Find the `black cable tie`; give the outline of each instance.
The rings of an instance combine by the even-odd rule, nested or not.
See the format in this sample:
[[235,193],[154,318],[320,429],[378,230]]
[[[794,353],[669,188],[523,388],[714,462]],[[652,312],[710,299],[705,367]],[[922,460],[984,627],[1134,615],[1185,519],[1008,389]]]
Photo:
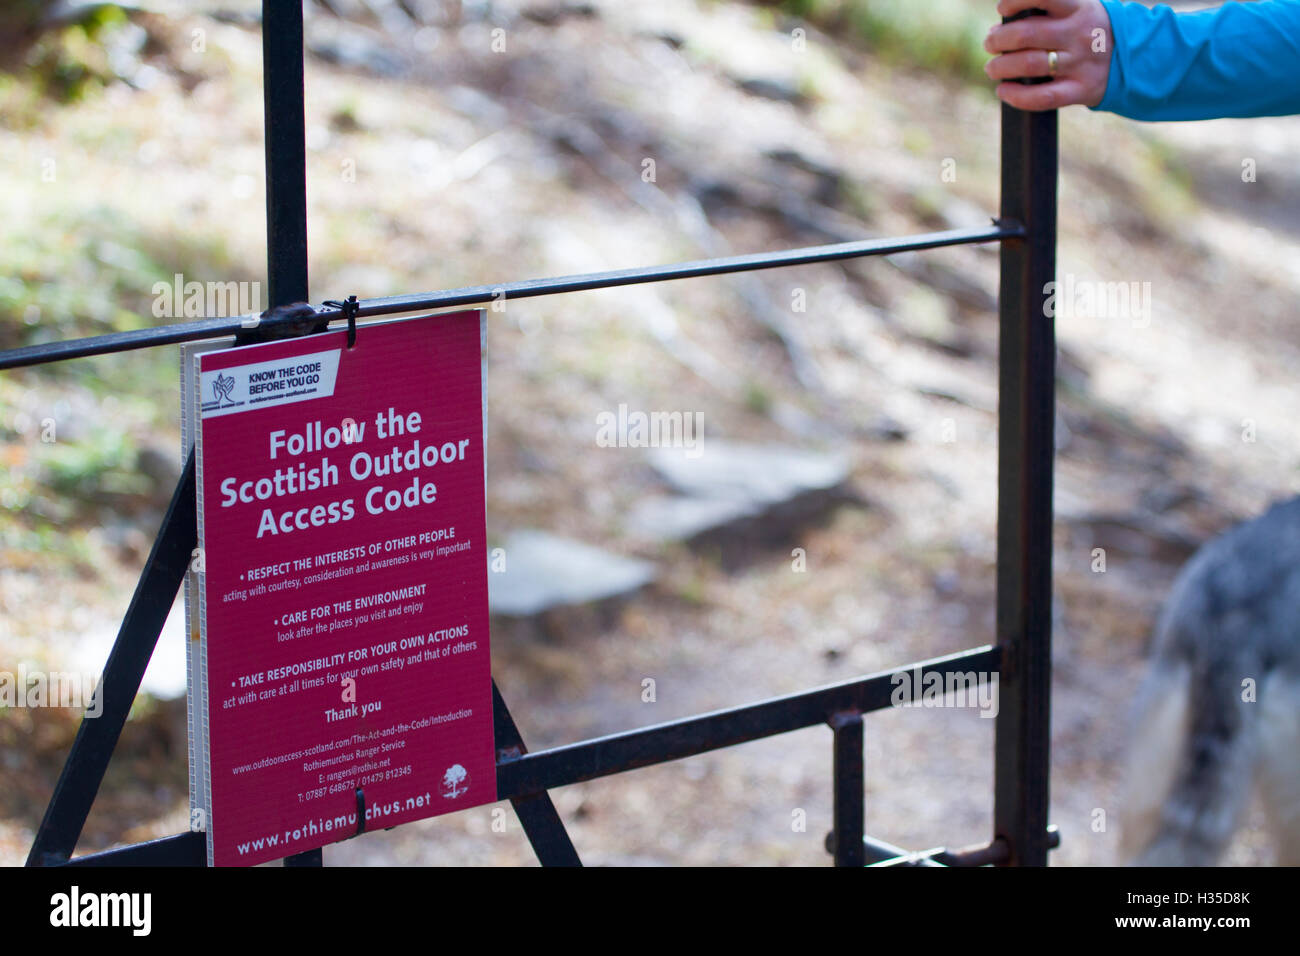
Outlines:
[[340,309],[348,322],[347,335],[348,348],[352,350],[356,341],[356,319],[359,308],[359,303],[356,295],[350,295],[345,301],[333,300],[324,301],[323,305]]
[[365,832],[365,798],[363,788],[357,787],[355,791],[357,807],[357,828],[354,836],[359,836]]

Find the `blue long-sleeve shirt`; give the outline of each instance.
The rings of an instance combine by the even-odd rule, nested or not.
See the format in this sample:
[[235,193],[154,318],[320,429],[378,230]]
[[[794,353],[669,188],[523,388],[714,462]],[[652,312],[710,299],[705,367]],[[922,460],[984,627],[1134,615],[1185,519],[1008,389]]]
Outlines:
[[1111,22],[1114,41],[1107,89],[1101,102],[1091,109],[1116,113],[1133,119],[1153,121],[1290,115],[1300,113],[1300,0],[1261,0],[1249,3],[1229,2],[1211,9],[1176,14],[1169,6],[1146,7],[1140,3],[1102,0]]

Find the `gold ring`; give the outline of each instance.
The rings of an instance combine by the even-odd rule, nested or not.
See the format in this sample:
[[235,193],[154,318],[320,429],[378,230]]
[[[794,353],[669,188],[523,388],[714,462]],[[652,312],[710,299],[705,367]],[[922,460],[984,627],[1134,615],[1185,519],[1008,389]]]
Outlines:
[[1058,53],[1054,51],[1048,51],[1048,74],[1051,76],[1056,76],[1058,65]]

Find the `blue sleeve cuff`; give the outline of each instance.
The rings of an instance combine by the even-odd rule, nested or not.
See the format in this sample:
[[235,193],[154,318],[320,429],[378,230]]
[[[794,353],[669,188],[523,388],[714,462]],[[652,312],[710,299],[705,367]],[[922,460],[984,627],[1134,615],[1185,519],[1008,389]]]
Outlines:
[[1300,0],[1259,0],[1245,4],[1234,0],[1209,9],[1177,13],[1164,3],[1150,8],[1139,3],[1101,0],[1111,23],[1113,41],[1107,89],[1101,102],[1094,109],[1146,121],[1193,120],[1226,117],[1280,116],[1300,113]]
[[1087,108],[1096,111],[1114,111],[1119,99],[1119,92],[1123,87],[1122,60],[1117,51],[1122,42],[1122,22],[1119,0],[1102,0],[1102,5],[1110,20],[1112,41],[1111,39],[1110,63],[1107,86],[1102,100],[1096,105]]

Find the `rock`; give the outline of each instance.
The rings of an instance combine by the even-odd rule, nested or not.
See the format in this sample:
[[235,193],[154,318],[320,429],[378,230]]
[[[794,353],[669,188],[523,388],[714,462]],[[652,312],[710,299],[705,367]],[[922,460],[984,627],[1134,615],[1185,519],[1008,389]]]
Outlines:
[[464,85],[454,85],[447,89],[444,95],[445,101],[449,107],[464,116],[484,124],[496,127],[504,125],[509,119],[509,111],[495,98],[479,90]]
[[[354,22],[360,21],[368,12],[366,4],[361,0],[316,0],[315,5],[320,7],[339,19]],[[308,9],[313,5],[309,4]]]
[[396,0],[396,4],[416,24],[443,26],[447,26],[456,22],[455,10],[453,5],[444,3],[439,0]]
[[673,50],[681,50],[685,45],[686,39],[681,33],[666,29],[653,30],[645,31],[639,34],[666,44]]
[[656,578],[654,564],[629,558],[542,531],[528,530],[510,534],[504,543],[505,571],[489,573],[489,604],[492,613],[505,616],[526,617],[540,614],[553,608],[593,603],[632,594]]
[[725,562],[732,563],[753,547],[786,538],[803,525],[817,519],[838,504],[857,499],[848,487],[849,465],[843,456],[787,447],[738,444],[713,440],[705,444],[699,457],[688,457],[682,450],[655,449],[650,464],[678,494],[645,498],[628,514],[627,529],[646,537],[720,546]]
[[1203,541],[1176,518],[1140,512],[1116,513],[1089,511],[1074,513],[1057,511],[1057,520],[1079,536],[1081,550],[1090,551],[1097,546],[1118,553],[1172,563],[1181,563],[1189,559]]
[[780,78],[757,76],[759,77],[739,77],[734,80],[741,89],[754,96],[800,106],[806,105],[807,99],[804,93],[797,88],[793,82]]
[[1149,487],[1140,492],[1139,499],[1142,506],[1152,512],[1159,514],[1177,509],[1184,506],[1201,504],[1207,498],[1197,486],[1186,484],[1166,485],[1162,484]]
[[711,440],[700,446],[700,453],[693,458],[681,449],[660,448],[652,450],[651,465],[679,493],[701,497],[720,497],[748,501],[764,507],[775,506],[808,492],[826,492],[843,484],[849,477],[848,462],[843,456],[776,445],[755,445]]
[[[219,9],[211,10],[210,17],[218,22],[246,28],[260,28],[262,21],[261,9]],[[304,16],[309,18],[314,12],[313,8],[308,4],[304,9]]]
[[804,192],[815,202],[834,208],[840,206],[840,199],[846,177],[842,170],[828,163],[813,158],[797,150],[782,147],[764,151],[765,158],[781,167],[787,167],[812,177],[813,187]]
[[754,508],[750,502],[717,498],[670,496],[656,496],[642,500],[629,514],[626,523],[627,530],[640,536],[667,540],[688,541],[708,532],[731,524],[754,515]]
[[889,415],[880,414],[858,428],[858,433],[871,440],[891,442],[903,441],[907,439],[909,434],[907,427]]
[[568,18],[587,19],[599,17],[599,10],[590,2],[563,2],[547,4],[534,4],[523,8],[520,12],[523,18],[547,26],[557,26]]
[[337,25],[329,31],[322,30],[306,38],[306,49],[316,57],[343,68],[363,70],[374,75],[391,78],[403,76],[408,72],[408,65],[391,51],[386,44],[346,25]]
[[153,500],[165,506],[170,501],[176,485],[182,476],[183,465],[176,451],[169,447],[163,447],[153,443],[148,443],[139,448],[136,455],[136,470],[149,480],[151,487]]

